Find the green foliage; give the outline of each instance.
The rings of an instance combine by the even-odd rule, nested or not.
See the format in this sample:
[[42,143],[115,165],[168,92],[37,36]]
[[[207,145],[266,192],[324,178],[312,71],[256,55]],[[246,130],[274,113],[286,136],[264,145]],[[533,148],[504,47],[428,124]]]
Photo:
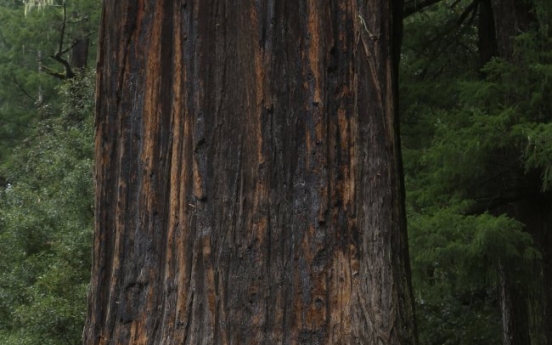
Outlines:
[[[534,31],[524,33],[515,39],[515,62],[494,58],[479,70],[476,19],[471,24],[468,18],[458,27],[459,16],[470,3],[459,2],[451,11],[451,3],[444,1],[421,14],[410,17],[406,23],[401,76],[402,132],[411,257],[421,344],[501,344],[501,319],[499,303],[499,266],[503,267],[524,292],[538,290],[541,254],[535,247],[534,238],[525,230],[525,224],[506,215],[508,202],[552,190],[552,42],[543,29],[550,30],[542,20]],[[538,7],[540,18],[549,18],[551,11]]]
[[[0,22],[2,26],[0,33],[0,86],[0,138],[0,157],[5,156],[7,149],[13,147],[16,142],[32,132],[35,119],[46,111],[40,105],[48,103],[55,104],[57,97],[54,87],[58,82],[43,73],[38,73],[38,62],[40,54],[46,60],[47,54],[51,53],[54,42],[38,32],[45,29],[53,19],[50,13],[43,16],[30,16],[27,20],[23,14],[22,9],[17,7],[0,7]],[[40,92],[43,102],[39,102],[39,94]]]
[[25,10],[25,14],[26,14],[34,8],[38,8],[40,9],[45,7],[46,6],[50,6],[54,5],[54,0],[23,0]]
[[[1,160],[9,159],[9,151],[25,138],[33,134],[39,120],[60,114],[63,97],[55,90],[61,81],[45,73],[46,69],[62,71],[62,66],[50,57],[58,51],[60,42],[63,14],[62,8],[58,6],[48,6],[39,11],[30,11],[26,16],[24,12],[25,5],[20,1],[1,1],[0,6],[0,155]],[[65,29],[63,49],[69,48],[74,38],[83,36],[90,37],[90,42],[95,42],[96,28],[99,18],[99,0],[75,0],[67,2],[67,13],[71,14]],[[94,47],[90,47],[89,61],[93,61],[95,57]],[[70,50],[62,57],[69,59]]]
[[[64,87],[73,90],[80,89],[79,93],[83,98],[78,102],[67,101],[61,116],[41,121],[34,135],[15,151],[11,165],[0,172],[7,180],[0,192],[0,297],[0,344],[76,344],[80,342],[85,313],[85,298],[89,280],[91,236],[93,230],[92,141],[92,118],[93,94],[92,77],[89,76]],[[75,113],[79,114],[81,121],[74,121]]]
[[453,208],[439,208],[433,213],[419,214],[409,213],[411,255],[413,270],[413,282],[417,304],[421,343],[426,344],[500,344],[500,315],[497,306],[499,264],[507,263],[514,267],[518,278],[528,282],[532,277],[534,260],[540,258],[540,253],[534,249],[532,237],[527,233],[522,231],[524,225],[519,222],[502,215],[497,217],[486,214],[467,216],[461,215]]

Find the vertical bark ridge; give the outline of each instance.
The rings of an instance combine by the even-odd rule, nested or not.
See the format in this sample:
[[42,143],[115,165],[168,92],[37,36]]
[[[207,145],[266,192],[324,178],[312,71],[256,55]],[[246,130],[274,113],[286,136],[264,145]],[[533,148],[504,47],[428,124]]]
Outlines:
[[[103,22],[117,27],[114,31],[102,32],[97,111],[97,221],[93,288],[90,297],[89,326],[84,333],[85,344],[414,344],[408,273],[399,265],[408,265],[405,250],[405,231],[395,121],[396,69],[392,45],[393,31],[389,4],[381,1],[238,1],[123,1],[105,1]],[[110,81],[113,74],[121,77],[119,87]],[[107,292],[97,292],[97,286],[107,286]],[[126,8],[132,11],[128,16],[118,12]]]

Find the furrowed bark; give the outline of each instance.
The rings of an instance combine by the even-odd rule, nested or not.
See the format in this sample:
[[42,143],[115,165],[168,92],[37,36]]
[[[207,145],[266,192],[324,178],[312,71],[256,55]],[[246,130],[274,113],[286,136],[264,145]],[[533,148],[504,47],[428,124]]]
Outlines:
[[92,279],[84,344],[415,344],[397,121],[397,66],[400,41],[400,3],[396,1],[306,1],[124,0],[104,2],[98,71],[96,127],[96,225]]

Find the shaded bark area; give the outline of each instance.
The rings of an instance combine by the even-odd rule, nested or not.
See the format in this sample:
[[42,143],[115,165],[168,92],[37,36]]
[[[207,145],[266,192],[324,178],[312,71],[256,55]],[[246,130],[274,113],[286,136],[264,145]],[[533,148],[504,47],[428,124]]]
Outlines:
[[71,65],[75,71],[75,72],[79,73],[83,72],[86,68],[87,64],[89,47],[89,37],[82,37],[74,39],[71,52]]
[[552,323],[552,212],[552,193],[537,193],[536,194],[515,204],[515,211],[518,219],[526,225],[525,230],[531,234],[535,242],[535,245],[542,254],[542,258],[539,266],[535,267],[535,271],[540,273],[540,279],[536,281],[530,286],[529,297],[529,317],[532,337],[530,342],[524,344],[529,344],[544,345],[552,343],[552,329],[550,326]]
[[492,6],[491,0],[478,0],[478,49],[480,61],[480,69],[494,57],[497,56],[497,43]]
[[502,336],[504,345],[527,344],[531,344],[529,329],[528,302],[528,294],[526,290],[522,288],[522,282],[515,279],[511,273],[511,267],[505,268],[503,263],[499,263],[500,294],[502,321]]
[[93,271],[84,344],[415,344],[400,158],[396,116],[397,67],[402,5],[397,1],[307,1],[125,0],[104,2],[98,69],[96,128],[96,222]]
[[534,23],[536,18],[533,12],[533,4],[531,0],[491,0],[495,23],[495,28],[498,52],[499,56],[509,61],[513,61],[515,56],[514,42],[514,38],[520,34],[528,30],[531,24]]

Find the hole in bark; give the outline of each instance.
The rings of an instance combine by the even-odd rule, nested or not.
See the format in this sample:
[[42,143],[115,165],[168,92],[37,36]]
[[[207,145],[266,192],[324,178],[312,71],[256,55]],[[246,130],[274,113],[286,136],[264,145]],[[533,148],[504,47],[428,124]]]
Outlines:
[[315,307],[318,309],[322,308],[324,306],[324,302],[322,298],[318,297],[315,300]]
[[198,153],[205,145],[206,143],[205,138],[202,138],[197,141],[197,142],[194,149],[194,153]]
[[329,52],[329,61],[328,65],[327,70],[328,73],[332,73],[336,72],[338,68],[337,57],[337,52],[335,47],[332,47]]
[[328,260],[327,250],[324,248],[317,252],[312,262],[313,270],[316,271],[322,270],[326,264]]

